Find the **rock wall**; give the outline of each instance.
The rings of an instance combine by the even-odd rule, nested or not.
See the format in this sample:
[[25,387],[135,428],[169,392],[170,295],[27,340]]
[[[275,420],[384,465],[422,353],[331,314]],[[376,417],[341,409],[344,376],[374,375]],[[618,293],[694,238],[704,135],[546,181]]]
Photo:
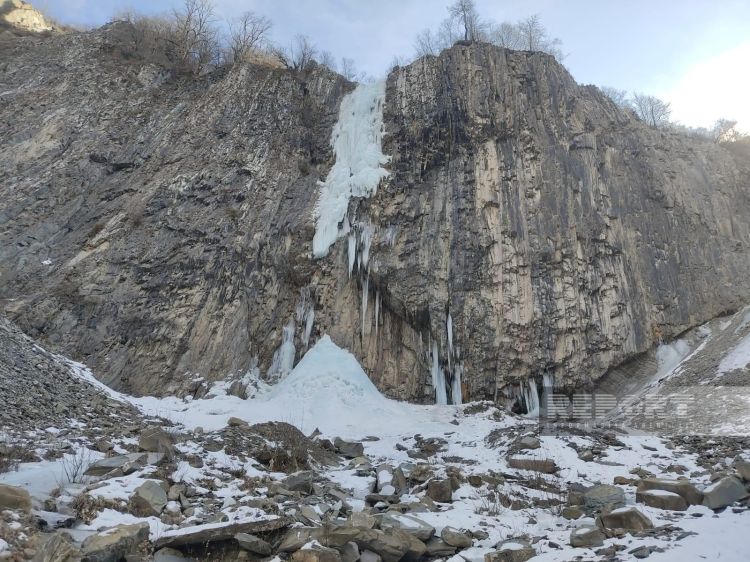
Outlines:
[[[418,401],[434,401],[434,381],[446,381],[450,400],[493,397],[530,377],[554,376],[558,385],[573,386],[600,377],[608,368],[689,327],[750,300],[748,161],[721,147],[646,127],[589,87],[578,87],[563,68],[545,55],[506,51],[486,45],[459,46],[391,72],[386,87],[384,151],[390,173],[372,198],[351,200],[348,219],[352,226],[323,259],[313,259],[314,209],[320,187],[335,159],[329,143],[341,100],[354,86],[320,66],[301,75],[266,64],[246,65],[195,79],[170,75],[158,66],[125,55],[128,27],[118,23],[94,32],[0,42],[4,62],[0,103],[0,181],[8,194],[0,202],[0,308],[29,334],[89,365],[107,385],[134,393],[200,392],[200,380],[236,377],[256,368],[275,379],[324,332],[356,354],[379,388],[393,397]],[[357,258],[351,275],[348,267],[351,250]]]

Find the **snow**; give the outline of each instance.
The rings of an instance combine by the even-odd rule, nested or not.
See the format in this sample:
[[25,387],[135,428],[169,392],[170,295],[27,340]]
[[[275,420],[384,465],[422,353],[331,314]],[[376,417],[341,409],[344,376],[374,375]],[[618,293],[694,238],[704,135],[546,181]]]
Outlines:
[[718,373],[723,374],[735,370],[745,368],[750,362],[750,334],[747,334],[721,361],[718,368]]
[[337,159],[321,188],[315,210],[316,228],[313,240],[313,255],[317,258],[326,256],[330,247],[342,233],[339,226],[345,219],[351,197],[370,197],[374,195],[380,182],[389,173],[381,166],[389,160],[382,152],[383,120],[383,107],[385,95],[385,80],[369,84],[359,84],[353,92],[344,97],[341,103],[338,121],[332,132],[332,145]]

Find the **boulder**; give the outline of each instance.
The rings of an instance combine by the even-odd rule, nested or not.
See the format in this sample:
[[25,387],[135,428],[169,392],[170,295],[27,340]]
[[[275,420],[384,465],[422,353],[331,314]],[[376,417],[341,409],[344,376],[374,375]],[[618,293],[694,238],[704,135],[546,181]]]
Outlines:
[[452,488],[450,479],[439,480],[433,479],[428,482],[427,487],[427,496],[437,502],[444,503],[448,503],[452,502]]
[[637,486],[637,491],[661,490],[677,494],[684,498],[688,505],[701,505],[703,501],[703,494],[691,483],[687,480],[675,480],[656,478],[647,478],[640,481]]
[[383,562],[398,562],[412,549],[413,545],[411,536],[396,529],[390,529],[386,531],[375,529],[361,529],[358,537],[355,541],[361,550],[369,550],[377,554],[382,558]]
[[313,491],[313,484],[315,476],[312,471],[302,471],[289,475],[280,482],[288,491],[299,492],[306,494],[311,494]]
[[381,556],[374,552],[369,550],[366,550],[360,553],[360,562],[382,562]]
[[327,523],[322,527],[316,527],[313,531],[310,537],[326,547],[341,548],[350,542],[356,542],[362,530],[358,528],[347,525],[334,525]]
[[334,441],[334,445],[338,453],[347,458],[351,458],[352,459],[363,456],[364,452],[364,445],[360,442],[349,442],[337,437]]
[[264,540],[254,535],[247,533],[241,533],[243,532],[235,534],[234,538],[242,549],[261,556],[270,556],[273,550],[270,544]]
[[67,533],[59,532],[49,538],[34,555],[32,562],[76,562],[81,559],[81,555],[80,551],[72,542],[70,537]]
[[341,557],[338,551],[334,549],[322,546],[323,545],[313,544],[297,551],[293,553],[291,559],[295,562],[341,562]]
[[569,520],[575,520],[581,518],[584,514],[583,510],[578,506],[565,506],[561,512],[562,517]]
[[485,562],[525,562],[534,557],[536,553],[532,546],[524,540],[520,539],[510,539],[500,543],[496,546],[496,550],[485,554]]
[[620,508],[608,513],[600,515],[596,522],[603,528],[611,530],[620,529],[637,532],[654,528],[653,524],[649,518],[637,509],[633,507]]
[[348,542],[339,549],[340,554],[342,562],[356,562],[360,559],[360,555],[359,548],[355,542]]
[[645,490],[636,492],[636,502],[645,504],[647,506],[665,510],[680,511],[685,511],[688,507],[688,503],[685,498],[676,493],[663,490]]
[[523,457],[512,457],[508,459],[508,466],[515,469],[521,470],[525,470],[547,474],[553,474],[559,471],[559,468],[553,460],[549,459],[543,459]]
[[151,427],[142,431],[139,440],[138,446],[141,451],[163,453],[171,456],[173,451],[174,439],[172,435],[159,428]]
[[128,554],[135,553],[141,544],[147,540],[149,535],[149,526],[146,522],[129,525],[120,525],[96,535],[87,537],[83,542],[81,548],[82,562],[118,562]]
[[88,476],[98,477],[103,476],[115,470],[119,469],[123,475],[130,474],[144,467],[147,463],[148,455],[142,452],[140,453],[131,453],[104,458],[93,463],[87,468],[84,474]]
[[32,508],[32,502],[31,497],[28,491],[22,488],[4,484],[0,484],[0,511],[8,509],[9,510],[19,510],[25,513],[30,513]]
[[571,529],[570,538],[570,545],[574,547],[595,547],[602,546],[605,537],[601,530],[597,527],[592,525],[585,525],[572,530]]
[[611,510],[624,507],[625,503],[625,495],[622,489],[612,485],[596,485],[584,491],[582,498],[584,511],[588,514],[594,514],[602,511]]
[[250,425],[246,421],[236,417],[232,416],[227,420],[227,425],[230,427],[247,427]]
[[425,541],[431,538],[435,533],[435,528],[418,518],[412,515],[389,512],[375,518],[378,519],[380,528],[384,530],[391,528],[399,529],[415,537],[420,540]]
[[367,529],[375,528],[377,521],[375,517],[367,513],[363,512],[352,512],[348,519],[348,524],[352,526]]
[[750,462],[742,460],[743,461],[737,461],[734,463],[734,467],[738,474],[741,479],[745,482],[750,482]]
[[456,551],[456,548],[448,544],[440,538],[434,537],[426,542],[426,553],[431,558],[439,558],[450,557],[454,555]]
[[718,509],[729,506],[735,502],[748,496],[748,493],[741,481],[732,475],[721,479],[710,486],[703,491],[704,496],[703,505],[712,509]]
[[279,551],[288,553],[296,551],[300,549],[312,539],[312,534],[316,528],[308,527],[297,527],[291,529],[287,532],[278,548]]
[[134,515],[143,516],[159,516],[162,511],[168,502],[167,494],[159,483],[153,480],[148,480],[138,487],[134,492],[130,499],[130,503],[131,509]]
[[153,562],[189,562],[189,560],[178,550],[170,548],[163,548],[154,553]]
[[533,436],[525,436],[514,442],[515,448],[521,450],[533,450],[541,448],[541,443],[539,439]]
[[446,525],[441,532],[441,538],[447,545],[461,549],[470,548],[473,543],[472,537],[467,533]]
[[239,533],[256,534],[278,531],[289,526],[292,521],[287,517],[277,517],[273,519],[264,519],[252,521],[228,522],[224,524],[207,524],[181,528],[167,531],[154,541],[154,548],[175,547],[190,545],[205,545],[209,543],[227,541],[231,540]]

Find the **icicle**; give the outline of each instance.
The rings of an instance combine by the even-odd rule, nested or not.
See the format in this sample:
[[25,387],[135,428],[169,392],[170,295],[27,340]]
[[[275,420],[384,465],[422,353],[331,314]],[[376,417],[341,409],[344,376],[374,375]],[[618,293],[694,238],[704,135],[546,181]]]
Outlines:
[[274,354],[271,366],[267,374],[282,378],[287,375],[293,369],[296,350],[294,343],[294,337],[296,328],[294,320],[292,317],[282,331],[282,343]]
[[449,354],[452,355],[453,353],[453,333],[452,318],[450,312],[448,312],[447,319],[447,333],[449,350]]
[[356,249],[357,241],[356,236],[356,232],[353,230],[348,233],[348,268],[350,279],[353,271],[357,253]]
[[310,307],[306,315],[305,322],[303,337],[303,342],[306,349],[309,344],[310,337],[313,327],[314,322],[315,314],[314,308]]
[[538,417],[540,404],[538,390],[536,380],[532,378],[530,378],[527,383],[527,388],[523,391],[523,395],[527,410],[527,417]]
[[369,274],[367,274],[363,281],[362,304],[362,338],[364,339],[365,334],[366,320],[367,309],[369,288]]
[[362,226],[360,235],[362,243],[362,264],[367,268],[369,260],[369,256],[371,244],[374,234],[375,230],[372,224],[368,222]]
[[379,325],[380,298],[380,294],[379,291],[376,291],[375,308],[375,339],[377,344],[378,331]]
[[447,404],[447,394],[445,376],[443,369],[439,366],[439,358],[438,354],[437,341],[432,341],[432,366],[431,371],[433,386],[435,390],[436,398],[436,404]]
[[462,404],[462,389],[461,382],[463,371],[462,365],[457,365],[453,373],[452,387],[451,391],[452,403],[458,405]]

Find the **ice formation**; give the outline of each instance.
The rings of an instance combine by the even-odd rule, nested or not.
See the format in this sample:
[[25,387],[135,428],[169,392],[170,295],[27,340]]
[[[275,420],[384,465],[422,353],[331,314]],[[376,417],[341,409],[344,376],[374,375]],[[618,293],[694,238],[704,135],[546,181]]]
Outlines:
[[316,228],[313,240],[313,255],[317,258],[325,256],[332,245],[343,231],[339,226],[345,219],[351,197],[370,197],[374,195],[380,182],[389,173],[381,166],[389,160],[382,152],[383,120],[383,106],[385,95],[385,80],[369,84],[361,84],[342,100],[339,112],[339,119],[333,130],[332,139],[336,160],[321,188],[315,210]]

